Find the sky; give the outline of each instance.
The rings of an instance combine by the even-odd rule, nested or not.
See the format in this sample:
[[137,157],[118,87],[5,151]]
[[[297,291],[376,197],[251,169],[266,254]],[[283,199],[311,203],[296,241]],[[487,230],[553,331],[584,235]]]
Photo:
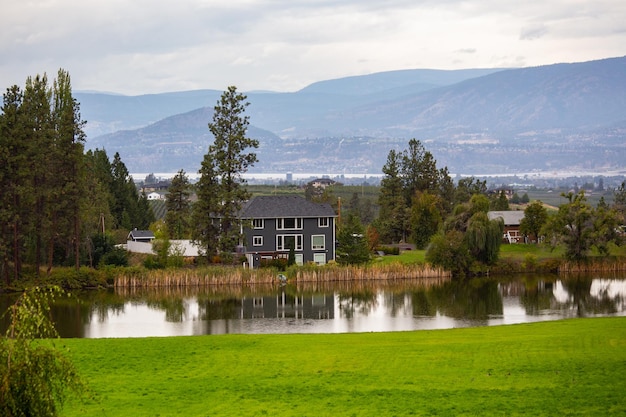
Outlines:
[[201,89],[225,90],[233,84],[241,91],[267,90],[285,92],[296,91],[316,81],[402,69],[520,68],[566,62],[579,62],[626,55],[626,1],[618,0],[328,0],[0,0],[0,87],[3,91],[13,85],[23,86],[27,77],[45,73],[52,79],[60,67],[70,72],[73,91],[101,91],[133,95]]

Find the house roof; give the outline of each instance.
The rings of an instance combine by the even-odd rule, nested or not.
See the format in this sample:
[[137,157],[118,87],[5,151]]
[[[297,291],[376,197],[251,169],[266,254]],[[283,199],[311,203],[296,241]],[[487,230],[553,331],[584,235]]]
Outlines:
[[155,237],[154,233],[152,231],[148,230],[139,230],[135,229],[129,232],[128,238],[137,239],[154,239]]
[[329,204],[325,203],[321,204],[311,202],[300,196],[257,196],[247,202],[242,209],[241,218],[273,218],[296,217],[336,217],[334,210]]
[[499,218],[503,219],[505,226],[519,226],[521,221],[524,217],[524,211],[518,211],[488,211],[488,218],[491,220]]

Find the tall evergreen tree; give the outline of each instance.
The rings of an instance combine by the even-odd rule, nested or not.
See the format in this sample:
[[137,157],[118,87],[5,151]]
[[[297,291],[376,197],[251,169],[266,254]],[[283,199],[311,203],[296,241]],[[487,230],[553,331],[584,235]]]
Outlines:
[[220,229],[219,238],[219,249],[227,253],[234,251],[235,247],[239,243],[240,231],[238,223],[238,214],[244,201],[250,197],[245,185],[245,181],[242,176],[257,160],[256,153],[247,151],[251,148],[256,149],[259,145],[258,140],[246,137],[249,123],[249,117],[243,114],[249,104],[245,95],[238,93],[236,87],[230,86],[222,95],[214,109],[213,119],[208,128],[214,136],[214,141],[207,152],[213,156],[204,161],[214,163],[212,171],[219,180],[219,184],[216,205],[211,211],[219,218]]
[[405,224],[407,221],[407,207],[404,196],[403,181],[401,175],[401,155],[394,150],[391,150],[388,155],[386,163],[382,169],[384,176],[381,181],[381,186],[378,201],[380,207],[378,224],[379,232],[383,241],[394,242],[398,242],[404,238]]
[[487,194],[487,189],[486,180],[482,181],[474,177],[466,177],[459,180],[456,188],[454,200],[456,204],[466,203],[470,200],[473,195],[478,194]]
[[140,196],[133,179],[125,165],[117,151],[111,164],[112,179],[111,186],[111,191],[113,198],[112,213],[116,221],[116,227],[131,230],[135,228],[140,229],[147,229],[151,223],[155,220],[154,215],[148,203],[147,198],[144,193]]
[[207,153],[204,157],[199,171],[200,177],[198,181],[195,185],[197,200],[192,207],[191,233],[193,242],[199,247],[201,252],[207,259],[210,262],[217,253],[218,249],[217,241],[218,243],[219,229],[214,214],[219,204],[219,182],[212,153]]
[[490,206],[492,210],[497,211],[506,211],[510,209],[508,199],[504,190],[501,190],[495,198],[491,201]]
[[81,224],[80,220],[82,201],[84,197],[84,162],[83,158],[85,135],[82,129],[84,125],[79,112],[79,105],[72,95],[70,77],[68,73],[60,69],[53,84],[53,98],[52,117],[55,135],[53,149],[49,150],[52,155],[50,182],[55,184],[53,197],[50,201],[56,232],[51,236],[48,251],[48,272],[52,268],[55,245],[57,239],[64,239],[62,243],[67,255],[73,254],[73,263],[77,269],[80,265]]
[[26,132],[28,167],[31,176],[26,186],[31,194],[32,204],[25,204],[30,209],[25,219],[27,246],[29,248],[28,259],[34,265],[37,276],[44,259],[44,246],[52,239],[56,233],[54,229],[54,216],[51,209],[50,201],[55,190],[51,180],[50,168],[54,137],[51,109],[51,91],[48,85],[47,75],[28,77],[25,84],[23,104],[23,125]]
[[191,205],[190,200],[191,192],[189,179],[182,168],[173,179],[169,188],[166,203],[166,213],[165,220],[169,234],[169,238],[174,239],[182,239],[187,237],[189,226]]
[[22,117],[22,110],[23,93],[17,85],[8,89],[3,96],[2,114],[0,114],[0,187],[1,191],[0,197],[0,275],[8,286],[11,281],[11,276],[16,277],[21,276],[22,253],[20,249],[23,245],[25,222],[25,212],[20,213],[28,206],[28,199],[31,195],[27,190],[30,179],[30,175],[27,169],[27,144]]
[[426,191],[432,194],[439,194],[439,177],[440,173],[437,169],[435,160],[433,156],[423,145],[419,140],[411,139],[407,150],[403,152],[402,159],[401,171],[403,182],[404,195],[407,205],[410,205],[417,191],[424,192]]

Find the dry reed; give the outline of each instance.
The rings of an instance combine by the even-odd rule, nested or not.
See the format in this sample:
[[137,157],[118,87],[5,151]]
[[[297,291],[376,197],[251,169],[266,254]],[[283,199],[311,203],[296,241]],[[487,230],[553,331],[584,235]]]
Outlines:
[[[134,289],[138,288],[165,287],[181,288],[186,287],[204,287],[218,285],[240,285],[277,284],[279,272],[273,269],[249,269],[221,267],[200,268],[202,269],[158,270],[135,270],[119,273],[115,278],[114,287],[119,288]],[[345,266],[329,265],[312,267],[294,268],[285,273],[288,277],[289,282],[297,284],[304,283],[349,282],[402,280],[430,278],[449,279],[450,273],[438,268],[433,268],[427,265],[415,266],[396,264],[391,265],[357,266]]]
[[594,272],[611,273],[615,272],[626,271],[626,262],[622,259],[603,259],[605,258],[576,262],[563,262],[559,267],[559,273],[569,274],[572,273]]

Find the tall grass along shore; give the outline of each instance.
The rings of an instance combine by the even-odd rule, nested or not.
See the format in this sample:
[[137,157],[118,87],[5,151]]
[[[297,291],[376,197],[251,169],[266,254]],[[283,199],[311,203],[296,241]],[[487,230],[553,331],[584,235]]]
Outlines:
[[[195,269],[172,269],[156,270],[134,269],[121,269],[114,279],[114,287],[119,288],[165,287],[201,286],[227,284],[265,284],[277,282],[278,271],[272,268],[249,269],[230,267],[206,267]],[[443,279],[451,277],[449,273],[441,269],[423,265],[387,264],[383,265],[357,266],[349,266],[327,265],[323,267],[313,266],[307,266],[288,269],[283,275],[292,283],[314,282],[361,281],[403,279],[419,279],[426,278]]]
[[63,339],[82,377],[88,381],[95,399],[71,400],[62,411],[65,416],[254,416],[259,415],[288,416],[431,416],[523,416],[614,416],[626,414],[626,317],[569,320],[505,326],[390,333],[197,336],[137,339]]

